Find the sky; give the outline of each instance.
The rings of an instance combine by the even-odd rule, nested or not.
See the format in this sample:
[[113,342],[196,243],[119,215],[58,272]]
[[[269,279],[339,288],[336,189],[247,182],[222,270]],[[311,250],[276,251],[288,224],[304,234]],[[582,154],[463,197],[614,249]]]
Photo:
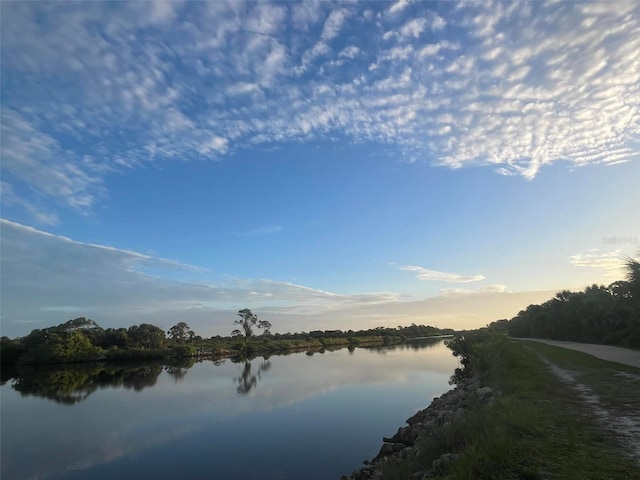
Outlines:
[[273,332],[371,328],[421,323],[458,329],[479,327],[549,298],[562,289],[579,289],[624,278],[623,261],[640,252],[640,4],[636,2],[399,2],[1,2],[1,221],[1,334],[14,337],[82,315],[106,328],[151,323],[166,329],[184,320],[201,336],[229,335],[236,312],[246,307],[274,325]]

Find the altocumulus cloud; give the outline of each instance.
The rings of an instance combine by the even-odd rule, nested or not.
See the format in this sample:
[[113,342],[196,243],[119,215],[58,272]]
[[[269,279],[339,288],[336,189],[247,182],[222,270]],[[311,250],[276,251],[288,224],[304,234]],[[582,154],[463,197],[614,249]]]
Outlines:
[[151,162],[203,158],[223,158],[237,151],[282,142],[309,142],[336,138],[353,143],[373,142],[394,148],[393,156],[455,168],[489,164],[499,173],[533,178],[546,165],[562,160],[572,166],[626,162],[636,157],[640,132],[640,5],[636,2],[549,2],[413,3],[402,1],[355,4],[212,2],[9,2],[2,8],[2,180],[12,187],[14,202],[26,191],[40,192],[24,207],[45,223],[54,223],[56,217],[43,206],[55,205],[87,212],[105,195],[107,174]]

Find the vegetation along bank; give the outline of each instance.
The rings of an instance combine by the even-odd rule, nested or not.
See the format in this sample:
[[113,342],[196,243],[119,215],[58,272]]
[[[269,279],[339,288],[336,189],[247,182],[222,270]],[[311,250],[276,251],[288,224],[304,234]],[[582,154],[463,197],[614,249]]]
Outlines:
[[[449,343],[453,353],[460,356],[462,368],[457,370],[450,381],[456,387],[433,401],[429,407],[415,414],[392,436],[384,439],[379,454],[361,469],[342,479],[352,480],[377,479],[537,479],[541,480],[562,479],[640,479],[640,454],[636,447],[640,442],[640,369],[600,360],[583,353],[537,343],[517,341],[489,329],[483,329],[458,336]],[[557,368],[571,373],[574,382],[557,376]],[[635,426],[622,431],[619,425],[635,421]],[[623,417],[625,422],[616,423],[614,419]]]
[[353,348],[361,346],[388,345],[402,343],[408,338],[452,334],[453,330],[413,324],[406,327],[389,328],[381,327],[361,331],[321,330],[298,333],[270,333],[270,323],[261,321],[249,309],[238,311],[239,319],[232,323],[240,326],[228,337],[216,336],[205,338],[195,334],[185,322],[179,322],[166,332],[158,326],[147,324],[135,325],[128,328],[102,328],[93,320],[82,317],[71,320],[56,326],[33,330],[28,336],[12,339],[5,337],[0,338],[0,354],[3,365],[24,365],[111,361],[189,358],[210,358],[214,359],[259,356],[345,347]]
[[584,353],[541,343],[513,340],[506,335],[609,344],[635,348],[640,347],[640,262],[630,258],[626,261],[626,278],[605,286],[592,285],[581,292],[562,291],[542,305],[531,305],[510,320],[498,320],[486,328],[457,335],[448,345],[461,363],[449,382],[456,387],[435,400],[425,409],[415,414],[392,436],[385,439],[377,456],[347,478],[352,480],[445,478],[452,479],[640,479],[640,369],[599,359]]

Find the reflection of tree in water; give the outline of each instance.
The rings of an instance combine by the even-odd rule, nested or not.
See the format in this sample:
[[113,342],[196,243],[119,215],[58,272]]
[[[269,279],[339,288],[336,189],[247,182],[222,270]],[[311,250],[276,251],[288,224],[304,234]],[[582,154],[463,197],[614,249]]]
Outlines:
[[261,373],[267,371],[271,366],[271,362],[264,358],[254,375],[252,372],[252,364],[249,360],[245,360],[241,376],[235,379],[238,384],[237,391],[240,394],[248,394],[251,390],[257,386],[258,382],[261,378]]
[[105,388],[125,388],[140,391],[148,387],[154,386],[163,368],[162,364],[146,364],[134,366],[72,365],[61,367],[30,366],[18,367],[11,384],[13,388],[24,396],[33,396],[45,398],[61,403],[70,405],[81,402],[98,389]]
[[189,369],[194,365],[195,361],[193,358],[183,358],[181,359],[175,359],[171,365],[166,365],[164,368],[167,373],[174,378],[174,382],[177,383],[183,379],[187,374]]
[[188,369],[177,366],[165,366],[165,370],[168,374],[174,378],[174,382],[177,383],[183,379],[186,375],[188,371]]
[[434,337],[430,338],[426,337],[424,338],[418,338],[410,339],[403,343],[382,346],[366,347],[371,350],[375,351],[381,355],[385,355],[390,352],[398,350],[412,350],[416,351],[428,349],[438,346],[445,340],[441,337]]

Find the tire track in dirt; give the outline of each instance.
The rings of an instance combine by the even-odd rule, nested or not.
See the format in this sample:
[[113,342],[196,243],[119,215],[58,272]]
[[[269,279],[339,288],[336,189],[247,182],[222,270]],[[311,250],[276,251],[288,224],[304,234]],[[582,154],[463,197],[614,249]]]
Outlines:
[[[554,364],[542,356],[543,360],[553,373],[571,388],[588,408],[597,420],[602,428],[613,433],[618,440],[623,452],[640,465],[640,412],[629,410],[622,414],[607,404],[588,386],[578,381],[577,373],[560,367]],[[618,371],[615,375],[626,381],[637,382],[640,390],[640,376]]]

